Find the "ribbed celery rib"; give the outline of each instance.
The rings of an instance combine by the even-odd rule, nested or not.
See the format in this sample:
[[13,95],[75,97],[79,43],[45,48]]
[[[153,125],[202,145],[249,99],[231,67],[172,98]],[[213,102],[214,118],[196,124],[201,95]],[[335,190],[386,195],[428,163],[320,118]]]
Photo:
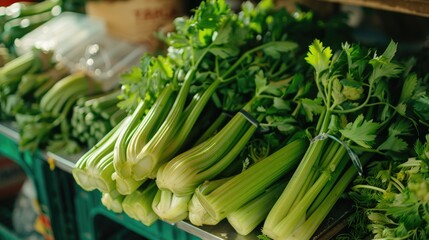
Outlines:
[[190,200],[192,195],[185,196],[179,197],[168,191],[164,190],[158,190],[152,203],[152,207],[156,214],[163,220],[171,223],[175,223],[183,220],[187,218],[188,214],[188,204]]
[[139,221],[148,226],[152,225],[158,218],[158,217],[152,208],[152,203],[155,196],[157,192],[157,188],[155,182],[149,182],[147,185],[145,182],[144,186],[138,189],[132,193],[126,196],[122,204],[124,212],[129,216],[134,219]]
[[224,184],[210,193],[206,195],[197,189],[195,193],[199,199],[201,203],[212,217],[216,219],[223,219],[229,214],[245,204],[249,199],[253,199],[264,191],[272,184],[294,168],[302,157],[308,145],[308,141],[305,139],[298,139],[288,144],[263,160],[262,160],[243,172],[235,176]]
[[250,201],[243,206],[238,209],[227,216],[227,220],[236,231],[241,235],[247,235],[250,233],[265,219],[275,202],[277,200],[285,186],[287,181],[282,181],[273,185],[268,189],[260,195]]
[[250,124],[241,114],[236,114],[231,120],[223,129],[213,137],[177,156],[165,164],[158,170],[157,177],[157,185],[162,189],[167,189],[179,196],[187,195],[193,193],[196,187],[204,181],[213,178],[229,165],[236,158],[255,131],[256,127]]

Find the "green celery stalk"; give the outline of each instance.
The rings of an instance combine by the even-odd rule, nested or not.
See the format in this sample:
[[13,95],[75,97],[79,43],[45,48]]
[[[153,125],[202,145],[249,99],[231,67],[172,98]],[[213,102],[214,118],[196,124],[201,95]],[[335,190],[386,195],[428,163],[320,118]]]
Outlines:
[[137,107],[134,111],[131,116],[127,118],[127,122],[124,128],[122,129],[114,147],[114,166],[116,171],[118,175],[122,177],[127,178],[131,176],[131,169],[132,165],[127,159],[126,151],[129,140],[132,136],[132,134],[137,126],[139,122],[140,122],[149,106],[149,101],[140,101]]
[[102,194],[101,203],[109,210],[116,213],[122,213],[123,211],[123,209],[122,204],[125,197],[125,196],[120,194],[115,190],[112,191],[107,193],[104,193]]
[[90,83],[91,79],[87,77],[84,72],[76,72],[58,81],[42,98],[40,102],[40,108],[42,112],[49,112],[54,114],[58,114],[65,104],[70,97],[74,96],[79,95],[83,96],[101,91],[100,85],[94,83]]
[[45,72],[41,73],[35,73],[27,74],[23,75],[21,81],[18,86],[17,93],[21,95],[24,95],[28,93],[33,90],[38,91],[38,89],[48,82],[52,82],[52,86],[56,82],[69,74],[69,70],[64,64],[58,63],[52,68],[51,68]]
[[[193,194],[188,206],[189,213],[188,214],[189,221],[195,226],[210,225],[214,225],[219,224],[220,220],[212,218],[203,206],[199,200],[196,194]],[[206,194],[210,193],[215,189],[223,184],[232,177],[228,177],[204,182],[199,187],[200,191]]]
[[168,115],[154,135],[145,145],[136,158],[132,171],[134,179],[140,180],[149,177],[155,173],[160,164],[160,157],[169,140],[174,137],[178,128],[179,128],[183,110],[188,96],[190,87],[196,71],[195,69],[191,69],[186,75],[182,86],[181,87]]
[[[320,159],[328,141],[317,141],[310,144],[298,166],[294,172],[282,195],[273,207],[264,223],[263,229],[264,233],[269,232],[268,229],[272,229],[287,215],[294,203],[298,196],[296,193],[304,189],[304,185],[305,185],[308,179],[312,175],[311,173],[320,161]],[[330,112],[326,112],[323,117],[323,122],[321,125],[322,130],[320,132],[325,132],[328,126],[327,124],[331,116]]]
[[194,144],[194,146],[195,146],[205,141],[216,134],[225,124],[227,122],[231,119],[230,115],[222,111],[216,119],[204,133],[198,138]]
[[[337,169],[337,166],[343,161],[344,163],[348,159],[344,157],[346,154],[346,149],[343,147],[338,150],[336,154],[327,168],[323,169],[322,173],[318,177],[315,183],[308,189],[303,197],[299,201],[287,214],[281,221],[277,223],[274,229],[264,227],[263,232],[266,235],[274,239],[284,238],[282,237],[289,236],[293,232],[305,217],[307,210],[311,205],[328,182],[331,178],[332,172],[337,171],[342,172],[344,169]],[[284,196],[277,201],[289,201],[289,198]]]
[[256,130],[256,126],[250,124],[246,118],[241,113],[237,113],[231,120],[218,134],[204,142],[177,156],[168,162],[159,169],[156,178],[156,182],[160,189],[167,189],[175,194],[179,196],[188,195],[194,192],[196,187],[206,180],[211,179],[224,170],[238,155]]
[[164,150],[165,151],[161,152],[160,159],[155,170],[156,171],[164,162],[168,161],[179,151],[186,141],[191,131],[207,103],[217,88],[221,84],[221,80],[216,80],[210,84],[210,85],[198,99],[195,105],[192,109],[190,113],[186,115],[186,120],[180,126],[177,130],[177,132],[168,144],[164,146]]
[[[331,190],[324,199],[316,210],[307,218],[305,222],[300,225],[292,234],[283,238],[289,240],[303,240],[310,239],[316,231],[322,222],[333,208],[335,204],[352,181],[354,180],[357,175],[358,171],[356,167],[352,165],[341,176]],[[371,154],[368,154],[361,158],[362,164],[365,164],[370,158]]]
[[238,234],[245,236],[252,232],[261,222],[263,222],[274,204],[280,195],[286,184],[286,181],[280,181],[267,188],[265,192],[250,201],[238,209],[229,214],[226,218],[231,225],[235,230]]
[[120,93],[120,90],[115,90],[108,93],[102,94],[101,96],[85,101],[84,105],[87,107],[91,108],[93,111],[98,112],[102,112],[103,110],[116,105],[119,101],[118,97]]
[[109,152],[108,154],[101,158],[101,159],[94,168],[90,168],[89,167],[88,172],[94,179],[96,188],[100,191],[103,192],[110,192],[114,189],[116,188],[115,182],[111,177],[112,173],[114,172],[113,161],[113,152]]
[[205,194],[197,188],[195,193],[204,207],[213,218],[218,219],[222,219],[232,212],[236,210],[250,200],[261,194],[269,186],[290,171],[295,168],[305,151],[308,144],[307,140],[303,139],[297,139],[278,150],[264,159],[260,161],[241,173],[235,176],[230,180],[209,194]]
[[[98,164],[103,158],[105,156],[113,152],[114,145],[118,137],[120,132],[120,128],[124,126],[128,121],[124,120],[116,126],[103,137],[95,146],[90,149],[81,157],[79,159],[72,170],[73,177],[78,184],[80,186],[87,191],[92,191],[97,187],[92,184],[90,180],[92,176],[88,173],[88,169],[96,169]],[[92,171],[97,172],[97,169]]]
[[161,190],[159,188],[152,203],[152,208],[159,218],[170,223],[176,223],[183,220],[187,218],[188,214],[188,204],[192,196],[193,195],[182,196],[180,197],[175,195],[171,192],[167,190]]
[[115,126],[122,120],[127,116],[127,114],[124,110],[118,109],[117,111],[110,116],[109,121],[111,126]]
[[152,203],[158,190],[158,189],[154,181],[149,182],[130,194],[125,196],[125,198],[122,203],[123,211],[130,217],[138,221],[142,222],[145,226],[150,226],[160,218],[156,214],[152,208]]
[[29,52],[16,58],[12,60],[0,68],[0,86],[4,86],[10,84],[11,84],[15,81],[18,81],[21,77],[21,76],[25,74],[30,70],[34,63],[35,57],[34,53],[33,52]]
[[159,127],[160,123],[164,121],[166,116],[170,110],[172,106],[173,102],[174,90],[172,85],[167,85],[160,94],[151,108],[143,119],[138,125],[135,132],[132,136],[128,145],[126,146],[127,160],[133,164],[137,163],[137,156],[142,149],[150,140],[153,134]]
[[111,175],[111,179],[113,179],[116,183],[116,188],[118,192],[124,195],[128,195],[132,193],[138,189],[147,179],[140,180],[136,180],[130,177],[121,177],[117,172],[113,172]]

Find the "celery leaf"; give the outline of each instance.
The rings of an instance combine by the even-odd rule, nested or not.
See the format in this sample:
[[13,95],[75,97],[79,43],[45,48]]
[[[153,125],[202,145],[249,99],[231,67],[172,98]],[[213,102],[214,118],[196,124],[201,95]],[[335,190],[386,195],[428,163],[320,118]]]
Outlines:
[[333,56],[331,47],[324,47],[322,42],[320,40],[316,39],[315,39],[312,45],[310,45],[309,50],[305,59],[308,63],[314,67],[317,73],[319,73],[329,68],[330,62],[331,57]]
[[300,101],[302,105],[302,109],[307,120],[312,121],[313,121],[314,117],[314,115],[320,115],[325,109],[325,108],[322,104],[322,99],[320,98],[312,99],[304,98],[300,100]]
[[359,145],[365,148],[371,148],[371,146],[374,142],[376,138],[377,131],[381,125],[371,120],[368,121],[364,119],[363,115],[359,115],[353,123],[348,123],[344,129],[339,130],[343,136],[349,139]]

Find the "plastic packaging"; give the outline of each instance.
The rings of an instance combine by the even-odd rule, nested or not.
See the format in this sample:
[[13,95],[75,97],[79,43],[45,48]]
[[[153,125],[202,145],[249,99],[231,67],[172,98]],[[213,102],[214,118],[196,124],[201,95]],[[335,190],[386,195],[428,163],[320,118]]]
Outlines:
[[148,50],[145,46],[133,44],[121,39],[116,38],[108,34],[102,21],[97,20],[80,13],[68,12],[63,13],[29,33],[22,38],[15,41],[15,48],[18,55],[22,54],[29,51],[34,47],[46,50],[54,50],[54,60],[64,63],[72,72],[80,70],[84,70],[87,74],[102,84],[103,90],[108,91],[119,86],[120,75],[133,66],[138,64],[142,55]]

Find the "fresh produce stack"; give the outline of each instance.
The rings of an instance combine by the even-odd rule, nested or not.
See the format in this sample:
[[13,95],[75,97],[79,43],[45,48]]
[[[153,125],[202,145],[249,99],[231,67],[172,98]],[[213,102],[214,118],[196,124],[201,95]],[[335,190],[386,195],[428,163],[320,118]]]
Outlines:
[[[84,147],[92,146],[125,117],[126,113],[117,107],[119,91],[104,92],[99,82],[95,81],[84,72],[80,71],[71,72],[68,67],[52,58],[54,51],[45,51],[35,48],[29,52],[11,59],[0,68],[0,97],[1,121],[16,121],[20,135],[19,145],[21,150],[34,151],[39,148],[71,154],[79,151]],[[80,115],[86,121],[84,125],[73,116],[74,108],[82,110],[92,116]],[[86,138],[79,138],[80,133],[75,131],[82,130],[86,131],[85,127],[90,126]]]
[[166,35],[164,39],[168,47],[165,55],[143,55],[140,66],[132,68],[123,76],[120,108],[130,113],[80,158],[72,172],[77,183],[87,191],[97,190],[103,192],[102,203],[114,212],[123,212],[147,225],[159,219],[170,222],[187,220],[196,225],[212,225],[226,219],[239,234],[246,235],[260,226],[264,237],[275,239],[310,239],[342,194],[347,192],[352,181],[366,175],[382,162],[399,163],[412,154],[414,145],[426,137],[428,120],[421,110],[428,109],[426,78],[421,78],[414,61],[396,58],[397,44],[392,41],[381,51],[358,44],[338,33],[347,30],[342,19],[333,19],[329,22],[320,20],[311,12],[299,11],[292,14],[283,9],[276,9],[271,1],[265,0],[256,5],[246,1],[239,12],[233,12],[223,0],[201,2],[190,18],[176,18],[175,31]]
[[271,239],[310,239],[339,198],[345,195],[356,201],[357,210],[351,219],[357,231],[343,236],[355,237],[428,239],[428,175],[427,133],[429,103],[427,94],[428,76],[418,59],[398,59],[397,44],[393,41],[380,50],[361,45],[341,33],[348,31],[343,19],[320,20],[313,12],[301,11],[290,13],[283,9],[276,9],[271,1],[265,0],[256,5],[246,1],[239,12],[233,12],[223,0],[202,1],[189,18],[176,18],[174,31],[163,37],[168,49],[164,55],[142,55],[141,64],[123,74],[121,91],[103,93],[100,86],[83,72],[71,72],[62,64],[51,60],[52,53],[35,50],[12,59],[5,53],[0,70],[0,106],[1,120],[17,120],[21,138],[20,147],[24,150],[33,150],[48,145],[48,149],[75,152],[84,144],[89,148],[72,171],[77,183],[87,191],[97,190],[103,193],[101,202],[112,211],[123,212],[149,226],[158,219],[170,222],[187,220],[196,225],[214,225],[225,219],[239,234],[246,235],[254,230]]
[[38,2],[26,2],[24,1],[18,2],[6,7],[0,7],[0,43],[1,43],[8,48],[12,49],[15,39],[23,37],[23,36],[61,13],[62,0],[45,0]]
[[71,120],[72,136],[80,142],[83,145],[88,148],[92,147],[102,138],[128,114],[126,112],[118,107],[120,90],[116,89],[111,91],[103,93],[99,95],[79,99],[73,109]]

